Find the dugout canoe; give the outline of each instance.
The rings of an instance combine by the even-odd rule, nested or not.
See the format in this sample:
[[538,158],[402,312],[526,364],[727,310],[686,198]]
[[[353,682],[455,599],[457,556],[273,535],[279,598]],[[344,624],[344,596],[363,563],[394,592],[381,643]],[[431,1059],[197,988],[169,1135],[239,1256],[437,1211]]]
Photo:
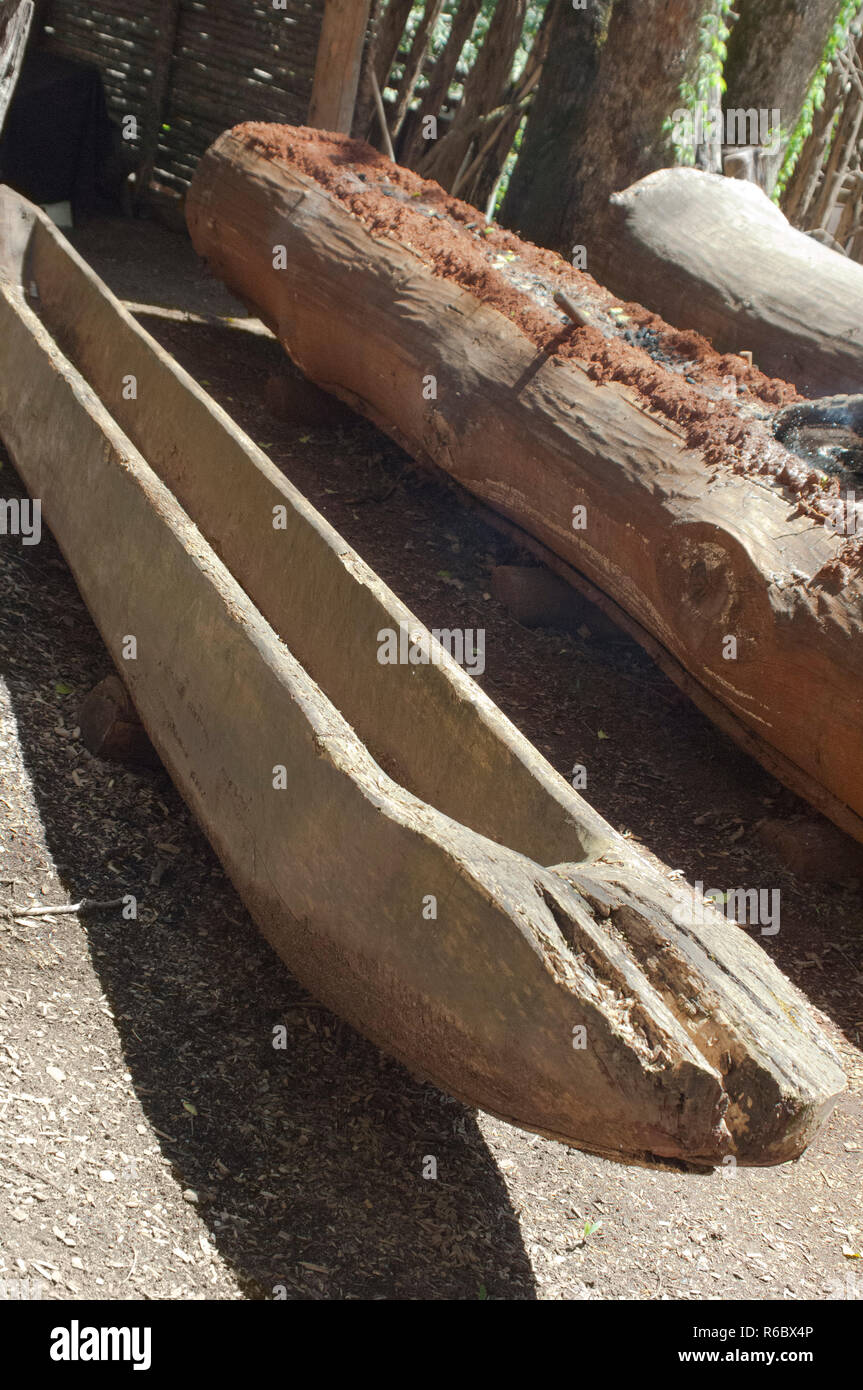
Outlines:
[[193,244],[214,270],[270,326],[306,375],[373,419],[416,457],[432,462],[537,542],[568,574],[585,576],[595,596],[714,721],[775,775],[853,836],[863,841],[863,535],[837,532],[835,506],[842,481],[788,451],[772,436],[772,416],[798,398],[793,384],[766,377],[738,355],[721,356],[696,334],[677,331],[638,304],[622,303],[581,270],[484,222],[481,214],[356,140],[301,128],[247,123],[221,135],[201,159],[186,201]]
[[[405,622],[414,636],[426,630],[200,386],[141,328],[42,214],[8,189],[0,189],[0,434],[50,526],[159,753],[263,933],[308,990],[414,1071],[458,1097],[530,1129],[623,1161],[772,1164],[799,1155],[844,1086],[837,1059],[805,1002],[753,939],[711,911],[680,916],[680,885],[604,822],[442,651],[436,665],[380,665],[378,633]],[[128,636],[136,637],[137,657],[122,659]]]

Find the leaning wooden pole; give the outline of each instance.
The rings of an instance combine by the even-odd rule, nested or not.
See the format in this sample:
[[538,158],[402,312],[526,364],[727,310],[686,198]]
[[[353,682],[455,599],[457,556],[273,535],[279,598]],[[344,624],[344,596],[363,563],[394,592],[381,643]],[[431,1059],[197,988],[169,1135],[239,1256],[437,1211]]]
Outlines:
[[[202,159],[186,203],[193,244],[232,288],[265,319],[306,374],[378,422],[415,455],[438,465],[588,579],[695,701],[772,772],[863,841],[863,780],[859,756],[863,719],[863,613],[859,540],[835,532],[836,488],[772,438],[770,416],[797,396],[792,387],[754,372],[742,357],[720,357],[695,335],[677,333],[638,305],[622,305],[583,273],[485,223],[477,212],[359,143],[283,126],[245,125],[223,135]],[[578,322],[554,301],[562,292]]]

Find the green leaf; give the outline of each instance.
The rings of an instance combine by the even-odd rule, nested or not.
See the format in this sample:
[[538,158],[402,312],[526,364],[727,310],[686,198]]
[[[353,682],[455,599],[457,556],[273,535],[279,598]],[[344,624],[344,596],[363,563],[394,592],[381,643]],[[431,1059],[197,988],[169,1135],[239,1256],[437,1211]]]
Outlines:
[[55,692],[60,695],[64,695],[73,693],[73,687],[70,686],[62,682],[57,682],[55,685]]

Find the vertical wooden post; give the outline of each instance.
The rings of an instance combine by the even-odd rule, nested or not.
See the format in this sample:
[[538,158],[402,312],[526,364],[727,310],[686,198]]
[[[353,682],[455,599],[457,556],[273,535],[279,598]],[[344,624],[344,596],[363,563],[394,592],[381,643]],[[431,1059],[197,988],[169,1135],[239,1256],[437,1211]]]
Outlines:
[[0,6],[0,132],[3,125],[19,76],[34,10],[33,0],[6,0]]
[[157,39],[154,57],[153,76],[143,117],[142,154],[137,173],[136,186],[136,203],[140,203],[148,187],[153,174],[158,150],[158,142],[169,89],[171,66],[180,16],[180,0],[162,0],[157,23]]
[[363,49],[370,8],[370,0],[326,0],[322,29],[317,54],[313,88],[308,120],[310,126],[334,132],[350,133],[359,80]]

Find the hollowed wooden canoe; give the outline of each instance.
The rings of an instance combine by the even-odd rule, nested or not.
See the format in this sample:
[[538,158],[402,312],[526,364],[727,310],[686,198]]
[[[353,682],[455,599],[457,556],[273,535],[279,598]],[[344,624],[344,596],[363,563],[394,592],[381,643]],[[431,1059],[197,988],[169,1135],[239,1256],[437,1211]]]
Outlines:
[[[457,665],[381,666],[377,632],[403,622],[422,630],[406,608],[215,403],[138,325],[41,213],[9,190],[0,189],[0,434],[50,526],[159,753],[266,937],[309,990],[414,1071],[468,1102],[572,1145],[631,1161],[776,1163],[800,1153],[845,1083],[836,1058],[803,1000],[754,940],[716,915],[680,927],[676,882],[617,834],[567,785]],[[121,657],[127,636],[136,636],[136,660]],[[285,508],[285,528],[273,527],[274,506]]]

